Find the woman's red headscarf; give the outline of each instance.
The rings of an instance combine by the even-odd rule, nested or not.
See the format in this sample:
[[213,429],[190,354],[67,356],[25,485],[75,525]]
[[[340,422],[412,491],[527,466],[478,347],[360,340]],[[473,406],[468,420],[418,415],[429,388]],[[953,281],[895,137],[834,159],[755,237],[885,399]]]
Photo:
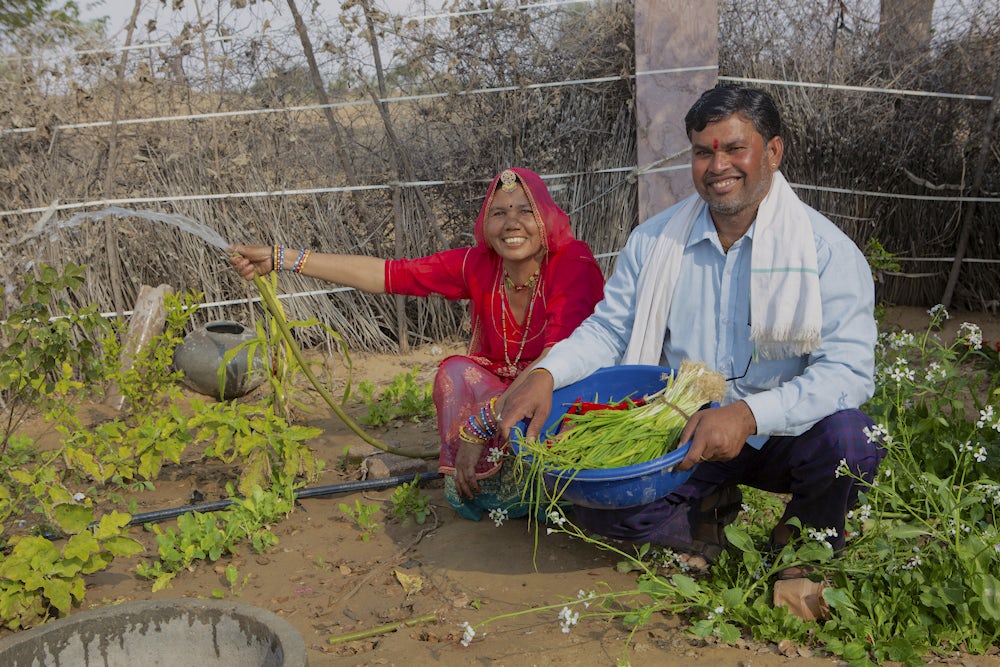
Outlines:
[[[567,243],[574,239],[567,214],[554,202],[549,191],[540,176],[534,172],[526,169],[514,167],[507,170],[517,175],[518,183],[523,186],[526,195],[531,205],[540,234],[543,246],[547,253],[557,252]],[[494,198],[498,183],[503,172],[495,176],[490,185],[474,227],[474,233],[477,245],[487,248],[492,253],[496,253],[486,242],[484,229],[486,216]]]

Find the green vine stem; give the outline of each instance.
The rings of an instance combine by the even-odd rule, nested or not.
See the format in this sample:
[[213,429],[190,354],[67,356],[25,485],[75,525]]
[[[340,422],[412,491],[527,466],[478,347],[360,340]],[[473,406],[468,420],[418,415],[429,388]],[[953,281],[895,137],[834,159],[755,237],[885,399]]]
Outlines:
[[423,623],[436,622],[437,618],[435,614],[426,615],[397,622],[387,624],[364,630],[347,633],[330,637],[326,642],[331,645],[339,644],[393,632],[404,627],[411,627]]
[[305,376],[337,416],[356,434],[369,444],[385,452],[411,458],[425,458],[424,454],[399,449],[382,442],[362,429],[340,406],[335,399],[316,377],[293,337],[274,294],[262,277],[254,276],[254,283],[258,290],[265,306],[275,321],[283,337]]

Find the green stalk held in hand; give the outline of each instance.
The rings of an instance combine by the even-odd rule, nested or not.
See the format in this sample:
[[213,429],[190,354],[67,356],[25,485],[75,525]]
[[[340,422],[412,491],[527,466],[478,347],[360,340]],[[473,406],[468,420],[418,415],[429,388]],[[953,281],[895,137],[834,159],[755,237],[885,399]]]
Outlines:
[[273,287],[266,282],[262,277],[256,276],[253,280],[261,296],[262,302],[267,310],[274,320],[295,361],[299,364],[299,368],[327,404],[348,428],[370,445],[387,452],[403,456],[415,458],[422,458],[423,454],[403,450],[386,444],[366,432],[346,413],[314,374],[292,335]]

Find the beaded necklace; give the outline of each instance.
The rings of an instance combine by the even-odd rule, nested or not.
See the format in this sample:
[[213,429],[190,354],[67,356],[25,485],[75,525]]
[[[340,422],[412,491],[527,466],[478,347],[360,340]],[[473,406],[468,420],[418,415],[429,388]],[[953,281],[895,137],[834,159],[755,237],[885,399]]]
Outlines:
[[499,289],[501,298],[501,324],[503,339],[504,354],[506,366],[505,370],[508,377],[513,378],[517,375],[517,365],[523,354],[529,332],[530,325],[536,294],[540,281],[536,279],[529,281],[532,289],[528,308],[523,327],[523,334],[521,338],[517,353],[513,360],[510,357],[508,350],[507,314],[510,310],[511,318],[515,317],[509,301],[504,281],[500,281]]
[[517,292],[521,292],[534,287],[539,277],[540,270],[536,270],[528,279],[524,284],[516,284],[514,281],[505,269],[503,276],[505,285]]

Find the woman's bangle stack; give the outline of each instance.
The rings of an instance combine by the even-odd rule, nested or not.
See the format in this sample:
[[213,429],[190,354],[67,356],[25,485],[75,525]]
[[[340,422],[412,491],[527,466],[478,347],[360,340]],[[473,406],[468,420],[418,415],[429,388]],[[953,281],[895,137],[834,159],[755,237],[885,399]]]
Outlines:
[[[280,271],[284,270],[284,261],[285,247],[280,245],[274,245],[272,248],[272,271]],[[299,249],[297,258],[293,264],[291,271],[295,274],[300,274],[307,261],[311,251],[307,249]]]
[[274,245],[272,248],[272,270],[276,272],[283,270],[284,258],[284,246],[278,245]]
[[472,414],[460,429],[459,436],[462,441],[477,445],[483,445],[496,436],[499,426],[495,409],[497,398],[494,397],[476,413]]

